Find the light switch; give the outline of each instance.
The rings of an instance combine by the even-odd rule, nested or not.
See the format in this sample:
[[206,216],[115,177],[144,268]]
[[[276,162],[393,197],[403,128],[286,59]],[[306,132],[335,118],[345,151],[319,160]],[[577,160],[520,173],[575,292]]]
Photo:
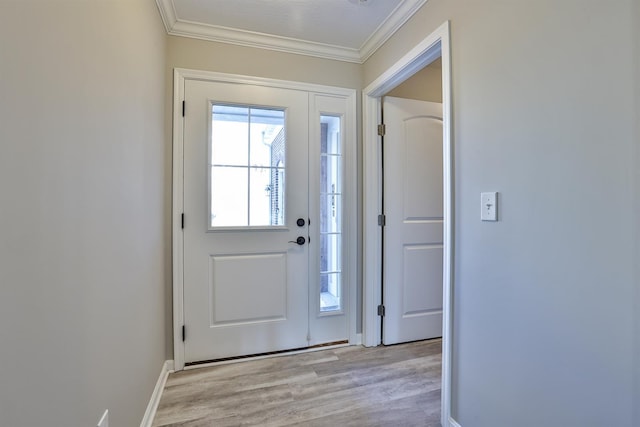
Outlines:
[[497,221],[497,192],[482,192],[481,195],[481,221]]

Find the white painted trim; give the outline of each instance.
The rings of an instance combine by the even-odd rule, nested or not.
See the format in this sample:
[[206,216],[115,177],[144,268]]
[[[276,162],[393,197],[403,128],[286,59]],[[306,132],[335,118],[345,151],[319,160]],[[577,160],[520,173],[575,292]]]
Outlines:
[[437,47],[441,39],[438,34],[442,31],[442,27],[417,44],[393,65],[367,86],[363,92],[364,96],[379,97],[387,93],[393,89],[427,65],[431,63],[441,55],[440,49]]
[[300,40],[279,36],[199,23],[181,20],[177,20],[173,25],[168,33],[173,35],[244,46],[278,51],[355,63],[361,63],[360,56],[358,50],[332,45]]
[[405,1],[399,4],[397,8],[392,13],[376,30],[365,42],[361,47],[359,51],[360,59],[360,63],[363,63],[372,55],[425,4],[428,0],[416,0],[414,1]]
[[441,401],[442,413],[442,419],[451,420],[452,378],[453,315],[453,292],[454,280],[453,276],[454,258],[454,202],[453,198],[454,192],[452,123],[451,66],[450,24],[448,20],[436,32],[440,37],[442,65],[443,119],[443,141],[445,147],[443,151],[444,199],[444,240],[445,250],[443,254],[443,334],[442,361],[442,397]]
[[184,83],[185,77],[177,68],[174,73],[173,126],[173,162],[172,225],[172,235],[173,249],[172,253],[173,265],[173,316],[174,366],[175,370],[182,370],[184,366],[184,344],[181,338],[184,323],[183,300],[183,292],[184,248],[183,231],[181,225],[181,217],[184,208],[183,187],[183,179],[184,175],[183,168],[183,151],[184,124],[182,117],[182,102],[184,98]]
[[[247,84],[277,88],[314,92],[321,94],[334,95],[348,97],[354,94],[355,90],[347,88],[292,81],[273,79],[253,76],[241,75],[199,70],[176,68],[173,73],[178,75],[183,85],[186,79],[223,82],[242,84]],[[181,117],[181,110],[178,110],[178,117]],[[176,113],[174,110],[174,118]],[[174,100],[174,106],[176,105]]]
[[151,427],[153,423],[156,412],[168,377],[171,372],[173,372],[173,366],[174,364],[172,360],[166,360],[163,364],[160,374],[146,409],[145,413],[141,422],[140,427]]
[[357,148],[358,144],[357,115],[357,108],[356,91],[354,90],[348,101],[348,112],[350,116],[347,121],[345,155],[345,164],[343,168],[345,181],[345,196],[343,200],[346,223],[345,237],[347,238],[347,282],[349,286],[348,300],[349,308],[349,322],[347,326],[349,333],[349,344],[354,345],[361,345],[361,334],[357,334],[357,289],[359,285],[357,279],[360,264],[358,260],[358,232],[360,221],[358,214],[358,159]]
[[171,34],[170,31],[173,26],[178,19],[173,0],[155,0],[165,28],[168,34]]
[[362,325],[363,345],[368,347],[380,345],[381,340],[380,331],[380,319],[377,313],[377,307],[381,302],[381,273],[380,268],[382,260],[381,256],[382,234],[377,221],[381,206],[381,176],[379,172],[381,168],[381,158],[379,150],[379,139],[375,125],[380,123],[381,119],[377,99],[363,91],[362,109],[363,113],[363,231],[363,292]]
[[461,425],[451,417],[449,417],[448,422],[448,426],[451,427],[461,427]]
[[[356,93],[354,89],[256,77],[205,71],[176,68],[174,72],[173,129],[173,205],[172,209],[173,227],[173,320],[174,366],[176,371],[185,369],[185,348],[182,339],[182,327],[184,323],[184,250],[183,231],[181,225],[181,217],[184,207],[183,191],[184,175],[183,167],[184,125],[182,114],[182,102],[184,98],[185,80],[201,80],[253,85],[304,91],[327,95],[333,95],[347,99],[349,116],[346,124],[347,144],[345,151],[345,176],[347,180],[345,190],[345,208],[348,213],[345,235],[348,237],[347,246],[349,266],[357,266],[357,232],[358,228],[357,203],[357,126]],[[350,267],[347,272],[349,287],[348,339],[350,345],[361,344],[361,336],[356,332],[357,298],[357,268]]]
[[381,301],[381,231],[376,219],[380,211],[381,184],[379,142],[376,126],[379,122],[380,97],[414,74],[439,56],[442,57],[443,120],[443,134],[444,232],[443,239],[445,250],[443,256],[443,339],[442,362],[442,424],[449,422],[451,413],[452,314],[453,230],[453,170],[451,130],[451,88],[450,25],[447,21],[412,49],[397,62],[363,90],[363,150],[364,184],[363,207],[364,211],[363,238],[363,343],[367,346],[379,345],[380,339],[380,321],[377,315],[377,307]]
[[167,33],[172,35],[265,49],[310,56],[355,63],[363,63],[409,19],[425,4],[427,0],[404,0],[374,32],[359,49],[316,42],[232,28],[189,21],[178,18],[173,0],[156,0]]
[[360,333],[356,333],[354,338],[352,342],[350,340],[350,344],[353,345],[362,345],[362,334]]

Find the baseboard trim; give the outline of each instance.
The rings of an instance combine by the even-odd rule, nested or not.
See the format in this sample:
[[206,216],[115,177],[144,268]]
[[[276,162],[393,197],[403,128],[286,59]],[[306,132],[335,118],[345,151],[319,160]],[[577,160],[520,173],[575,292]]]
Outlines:
[[148,404],[143,418],[139,427],[151,427],[164,389],[169,374],[174,371],[174,360],[166,360],[163,364],[159,377]]
[[352,343],[349,344],[353,345],[362,345],[362,333],[357,333],[355,336],[355,341]]
[[450,416],[448,420],[449,424],[449,427],[461,427],[461,425],[451,417]]

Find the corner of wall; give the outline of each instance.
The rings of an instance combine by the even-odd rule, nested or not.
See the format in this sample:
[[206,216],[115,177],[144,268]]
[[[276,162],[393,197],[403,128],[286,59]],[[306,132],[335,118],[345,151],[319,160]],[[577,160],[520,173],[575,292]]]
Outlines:
[[166,360],[163,364],[157,381],[146,409],[145,413],[141,422],[140,427],[151,427],[153,423],[158,406],[159,405],[166,382],[170,373],[174,372],[174,360]]

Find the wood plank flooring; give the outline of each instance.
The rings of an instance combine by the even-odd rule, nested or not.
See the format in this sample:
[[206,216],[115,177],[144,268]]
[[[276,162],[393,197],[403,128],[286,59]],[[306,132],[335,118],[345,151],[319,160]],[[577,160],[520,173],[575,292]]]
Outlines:
[[441,339],[385,347],[367,348],[356,346],[237,363],[174,373],[168,379],[153,423],[154,427],[298,426],[364,427],[401,426],[440,427]]

